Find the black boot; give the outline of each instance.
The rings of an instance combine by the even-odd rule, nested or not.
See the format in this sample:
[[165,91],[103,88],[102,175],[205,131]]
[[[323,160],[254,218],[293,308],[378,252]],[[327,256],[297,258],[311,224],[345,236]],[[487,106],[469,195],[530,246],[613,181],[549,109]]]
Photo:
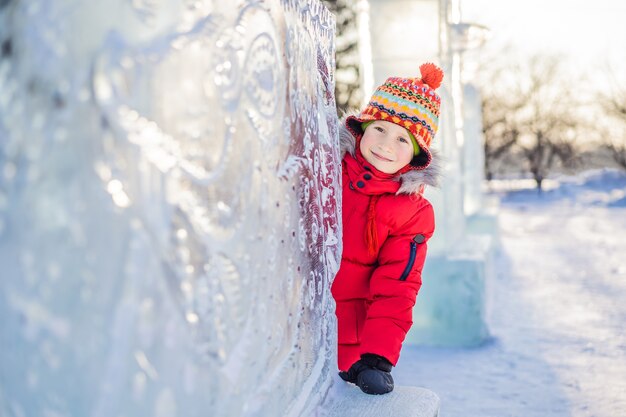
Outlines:
[[391,363],[386,359],[378,355],[370,354],[363,354],[360,360],[354,363],[347,372],[339,372],[339,376],[345,381],[356,384],[362,391],[368,394],[383,394],[391,392],[395,386],[390,372],[392,368]]

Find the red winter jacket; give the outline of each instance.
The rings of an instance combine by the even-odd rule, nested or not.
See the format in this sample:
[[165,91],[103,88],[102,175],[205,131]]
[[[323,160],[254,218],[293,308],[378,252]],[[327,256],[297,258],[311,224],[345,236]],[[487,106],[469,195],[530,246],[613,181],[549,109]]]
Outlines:
[[[345,371],[365,353],[377,354],[386,358],[395,366],[398,360],[402,343],[412,323],[412,311],[421,283],[421,273],[426,254],[426,242],[434,232],[434,217],[432,205],[420,194],[424,185],[437,185],[438,166],[433,153],[433,161],[426,169],[419,171],[413,170],[396,177],[378,171],[367,163],[356,147],[356,140],[342,124],[340,128],[343,157],[342,166],[342,192],[343,250],[340,268],[330,289],[336,302],[336,313],[338,321],[338,368]],[[368,249],[365,237],[368,221],[368,215],[373,217],[377,238],[373,253]]]

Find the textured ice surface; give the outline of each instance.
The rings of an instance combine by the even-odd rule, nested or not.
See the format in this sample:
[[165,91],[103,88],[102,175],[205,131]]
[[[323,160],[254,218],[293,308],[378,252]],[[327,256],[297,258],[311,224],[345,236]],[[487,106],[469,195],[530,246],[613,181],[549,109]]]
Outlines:
[[382,417],[386,416],[395,417],[438,417],[440,401],[436,394],[428,390],[411,386],[396,386],[391,393],[383,395],[366,395],[356,385],[347,383],[335,375],[329,397],[315,416],[324,417]]
[[334,103],[333,19],[316,0],[255,2],[169,1],[53,2],[0,2],[0,318],[0,415],[111,416],[257,416],[306,414],[327,391],[334,362],[335,333],[329,283],[338,267],[340,248],[338,176],[339,160]]
[[489,300],[493,277],[492,265],[493,257],[493,238],[488,235],[476,235],[468,234],[462,242],[445,256],[431,256],[426,261],[423,274],[425,278],[412,314],[414,323],[407,336],[406,343],[431,346],[476,346],[485,342],[489,336],[487,321],[489,313]]
[[464,124],[463,128],[464,138],[463,172],[464,186],[464,212],[466,216],[471,216],[477,214],[485,205],[482,188],[484,179],[484,145],[482,129],[482,109],[480,93],[474,85],[470,84],[465,84],[463,88],[463,120]]

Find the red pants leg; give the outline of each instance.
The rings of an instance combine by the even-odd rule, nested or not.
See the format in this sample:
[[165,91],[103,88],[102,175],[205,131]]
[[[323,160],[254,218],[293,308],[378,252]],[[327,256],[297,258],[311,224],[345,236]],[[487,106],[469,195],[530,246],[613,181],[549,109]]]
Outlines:
[[336,314],[338,322],[338,368],[343,371],[347,371],[353,363],[360,359],[360,336],[366,317],[367,312],[366,301],[362,299],[352,299],[354,300],[336,301]]

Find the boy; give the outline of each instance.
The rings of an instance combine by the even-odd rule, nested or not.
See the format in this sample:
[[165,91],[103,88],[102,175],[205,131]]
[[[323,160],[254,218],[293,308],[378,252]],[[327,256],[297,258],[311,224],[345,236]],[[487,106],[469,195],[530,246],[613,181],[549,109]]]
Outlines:
[[367,394],[383,394],[393,390],[392,366],[397,363],[402,343],[412,323],[412,309],[421,284],[421,273],[426,254],[426,242],[434,232],[434,216],[432,206],[422,195],[425,185],[437,185],[438,171],[434,153],[429,147],[437,129],[441,98],[434,91],[442,83],[443,71],[432,63],[420,65],[421,78],[392,77],[376,90],[369,103],[359,116],[348,116],[341,130],[343,202],[343,252],[340,268],[331,288],[335,300],[338,323],[338,365],[341,379],[357,384]]

